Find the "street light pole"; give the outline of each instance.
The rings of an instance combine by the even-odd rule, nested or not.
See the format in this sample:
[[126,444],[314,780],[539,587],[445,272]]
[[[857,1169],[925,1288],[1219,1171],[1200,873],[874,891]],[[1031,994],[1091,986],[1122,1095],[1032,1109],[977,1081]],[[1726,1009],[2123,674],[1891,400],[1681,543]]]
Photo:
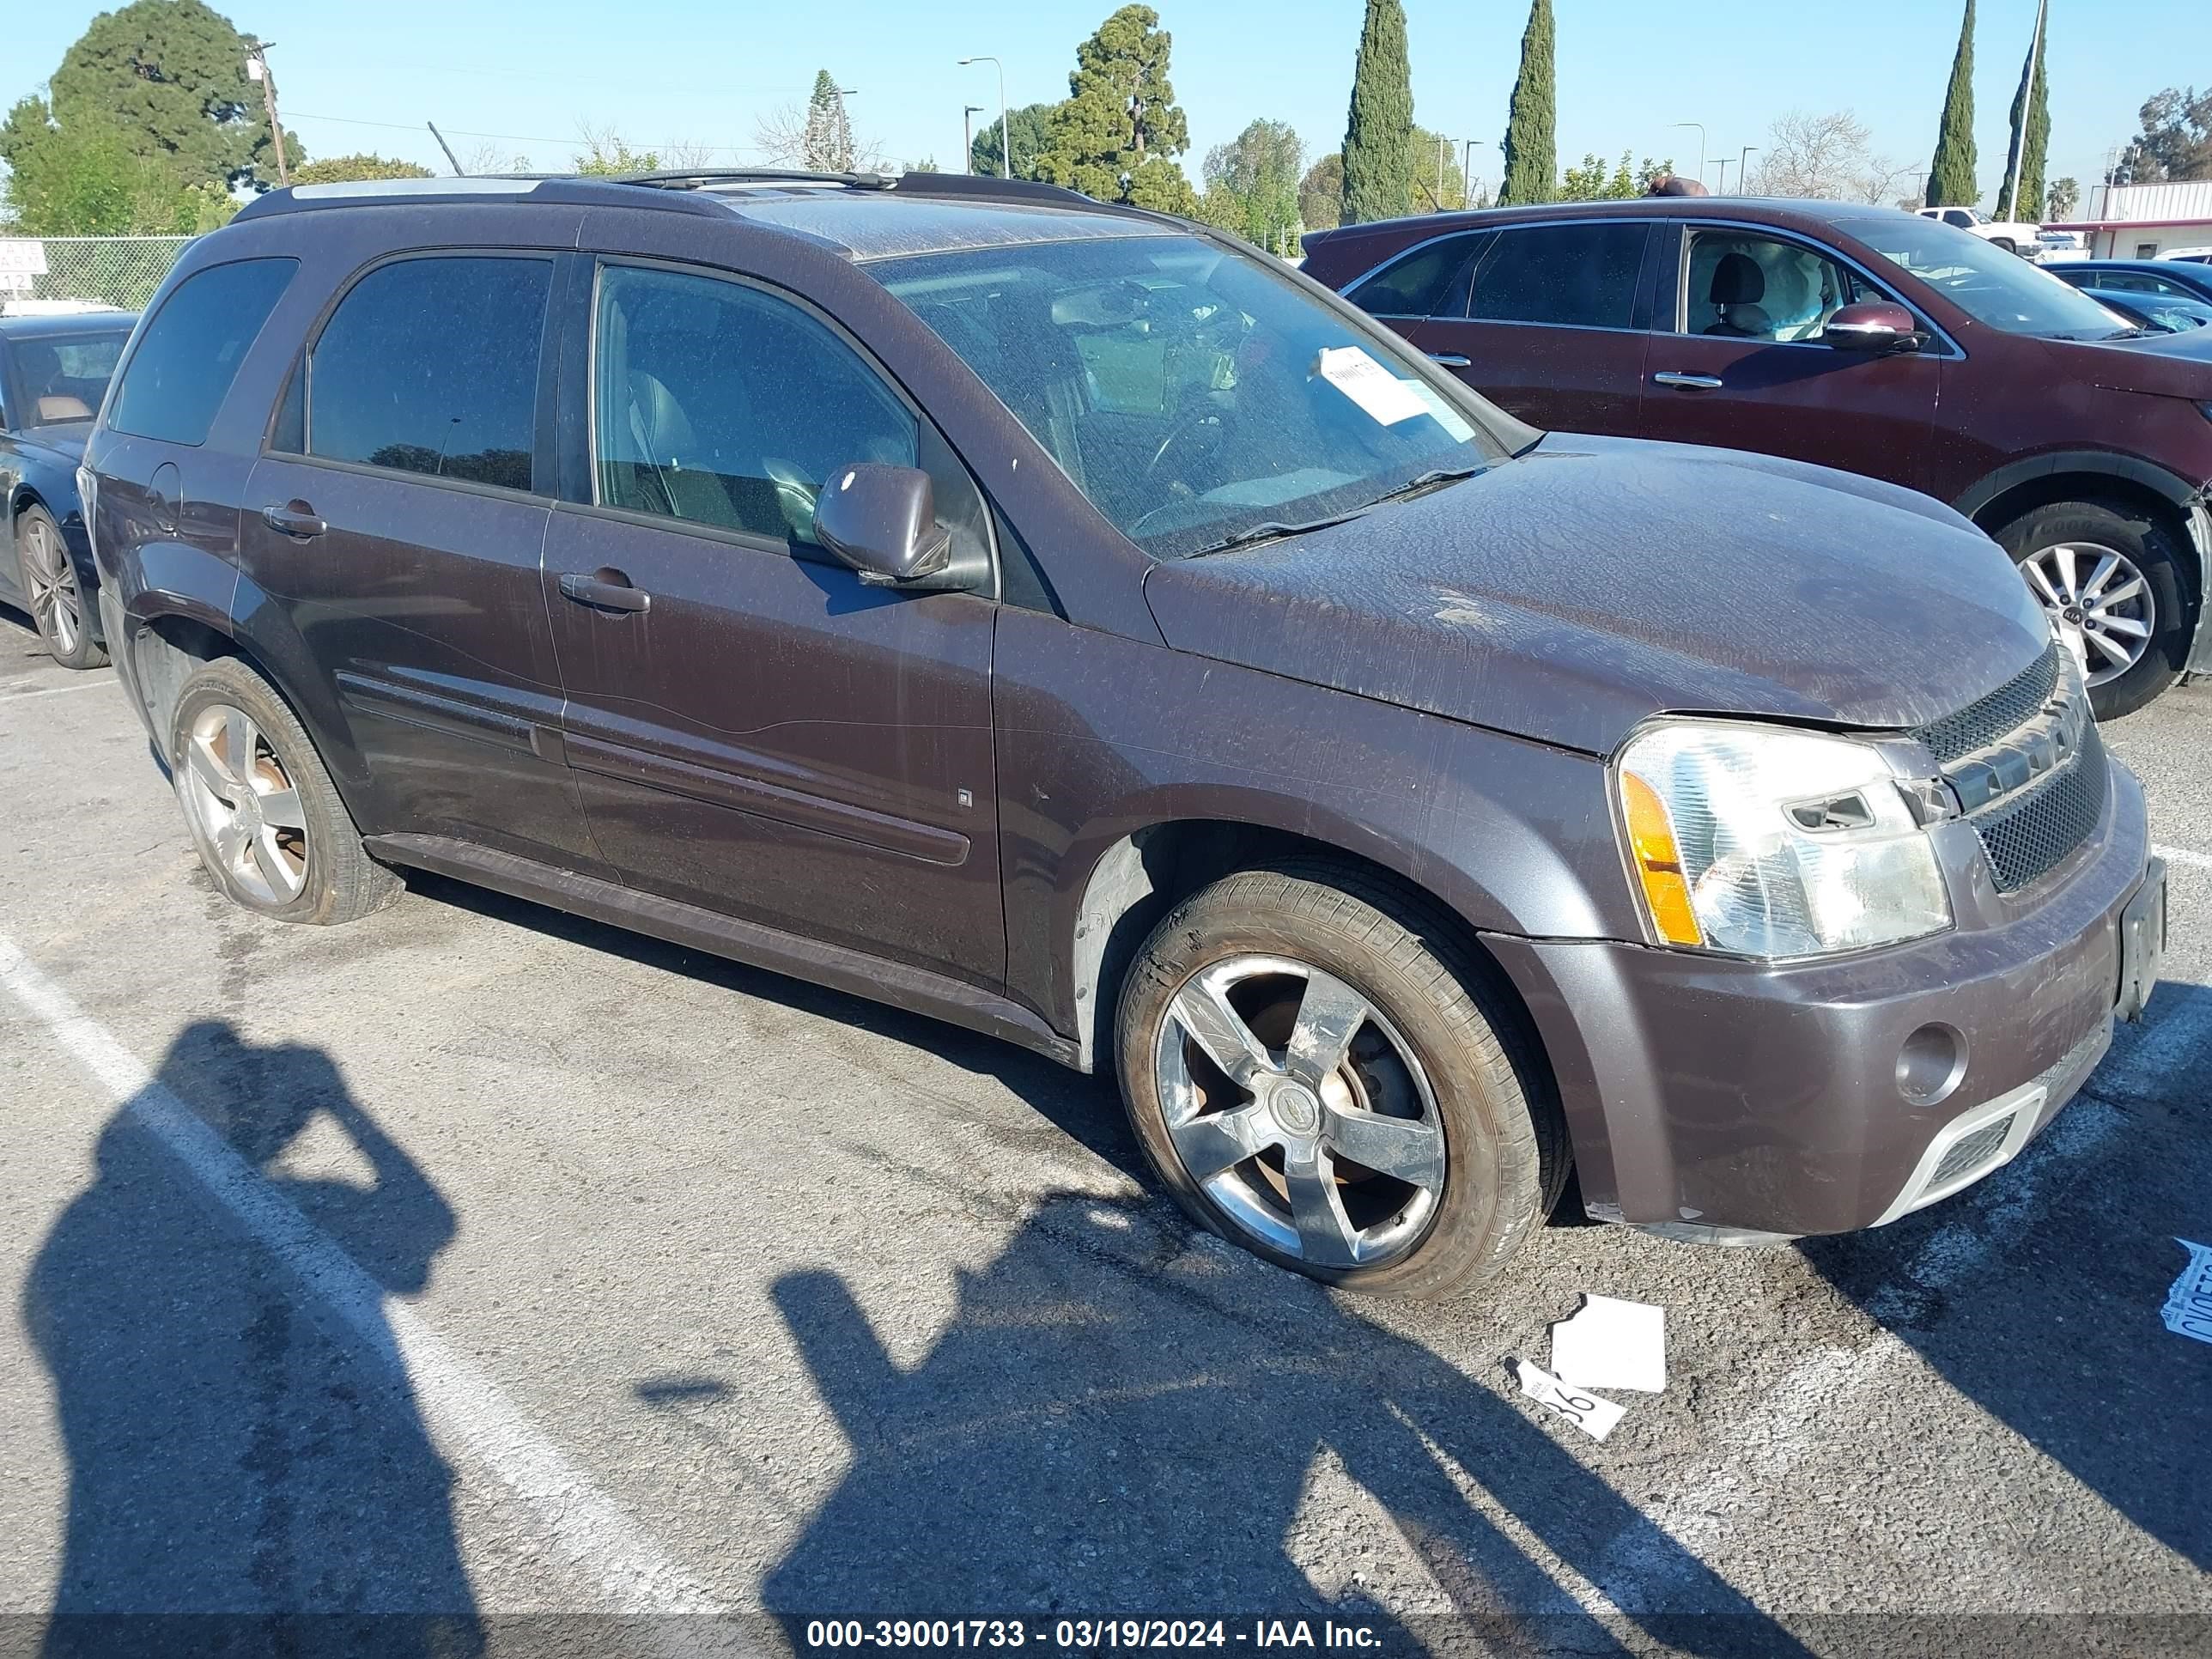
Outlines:
[[1726,193],[1726,169],[1730,163],[1731,158],[1722,157],[1715,164],[1720,169],[1718,187],[1716,193],[1723,197]]
[[2027,71],[2023,82],[2021,126],[2014,149],[2010,178],[2007,192],[2009,216],[2016,222],[2020,220],[2019,192],[2033,101],[2035,80],[2040,64],[2047,0],[2039,5]]
[[1692,121],[1684,121],[1669,124],[1671,128],[1695,127],[1700,133],[1700,147],[1698,167],[1695,176],[1702,184],[1706,168],[1706,130],[1702,123]]
[[1742,190],[1747,188],[1747,170],[1746,163],[1749,154],[1760,153],[1758,146],[1746,146],[1741,149],[1738,161],[1738,189]]
[[1001,175],[1011,179],[1014,175],[1010,121],[1007,113],[1003,64],[997,57],[988,55],[976,55],[957,60],[958,64],[964,66],[987,62],[994,65],[998,72],[1001,135]]
[[963,173],[973,175],[975,171],[973,144],[972,114],[982,112],[984,106],[963,106]]
[[1462,209],[1472,208],[1471,193],[1473,179],[1471,165],[1471,151],[1475,143],[1487,142],[1471,138],[1464,142],[1463,151],[1463,179]]

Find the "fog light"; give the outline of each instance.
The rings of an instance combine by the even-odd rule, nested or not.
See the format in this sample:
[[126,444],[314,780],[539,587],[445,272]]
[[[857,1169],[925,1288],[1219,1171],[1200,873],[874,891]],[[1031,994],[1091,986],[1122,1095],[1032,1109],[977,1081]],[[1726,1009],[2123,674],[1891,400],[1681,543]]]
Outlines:
[[1916,1106],[1932,1106],[1943,1101],[1955,1090],[1966,1072],[1967,1043],[1961,1034],[1948,1025],[1929,1023],[1913,1032],[1900,1048],[1896,1065],[1897,1086],[1905,1098]]

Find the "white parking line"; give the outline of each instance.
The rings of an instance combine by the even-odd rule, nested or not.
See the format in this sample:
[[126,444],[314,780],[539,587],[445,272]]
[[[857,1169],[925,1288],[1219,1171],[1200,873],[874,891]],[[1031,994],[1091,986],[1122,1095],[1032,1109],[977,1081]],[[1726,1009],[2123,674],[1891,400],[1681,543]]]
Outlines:
[[2169,861],[2199,868],[2212,869],[2212,854],[2184,848],[2154,844],[2151,849],[2154,854]]
[[52,696],[106,686],[112,684],[112,677],[103,676],[94,678],[79,680],[61,685],[39,688],[27,690],[0,690],[0,702]]
[[114,1036],[84,1012],[5,938],[0,938],[0,983],[274,1257],[379,1356],[401,1367],[430,1419],[477,1465],[509,1487],[546,1533],[601,1589],[607,1613],[636,1615],[719,1612],[714,1599],[628,1514],[528,1419],[475,1364],[453,1349],[403,1303],[387,1300],[377,1282],[236,1153]]

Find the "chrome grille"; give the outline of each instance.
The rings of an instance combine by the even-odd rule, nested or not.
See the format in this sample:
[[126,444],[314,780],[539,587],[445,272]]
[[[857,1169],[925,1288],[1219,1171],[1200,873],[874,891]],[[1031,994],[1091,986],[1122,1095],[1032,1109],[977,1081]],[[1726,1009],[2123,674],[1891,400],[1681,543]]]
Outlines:
[[2008,892],[2026,885],[2056,866],[2094,834],[2104,809],[2107,779],[2107,758],[2094,722],[2084,725],[2078,754],[2074,762],[2029,790],[2008,797],[1990,809],[1970,817],[1991,866],[1998,890]]
[[1929,748],[1940,765],[1946,766],[1996,742],[2031,719],[2049,702],[2058,686],[2061,674],[2060,647],[2054,641],[2043,656],[2020,675],[1980,701],[1909,733]]
[[2006,1114],[1966,1134],[1948,1150],[1926,1183],[1928,1189],[1940,1188],[1999,1155],[2014,1123],[2014,1114]]

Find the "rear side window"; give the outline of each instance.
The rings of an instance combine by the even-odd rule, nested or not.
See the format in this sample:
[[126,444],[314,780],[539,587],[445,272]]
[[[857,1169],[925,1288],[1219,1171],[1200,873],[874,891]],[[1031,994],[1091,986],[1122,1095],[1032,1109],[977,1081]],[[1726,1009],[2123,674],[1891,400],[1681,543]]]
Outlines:
[[1353,303],[1376,317],[1427,317],[1445,307],[1449,295],[1453,313],[1458,310],[1453,280],[1462,273],[1470,254],[1484,237],[1474,234],[1446,238],[1411,252],[1360,283],[1346,295]]
[[[322,331],[307,362],[305,452],[314,457],[527,491],[532,485],[541,347],[552,272],[550,259],[440,257],[402,260],[374,269],[349,289]],[[297,435],[280,419],[278,441]]]
[[264,258],[213,266],[191,275],[172,293],[147,326],[115,392],[108,425],[125,434],[191,446],[202,445],[247,352],[297,269],[296,259]]
[[1475,270],[1468,315],[1477,320],[1623,329],[1632,327],[1635,297],[1648,232],[1644,224],[1595,222],[1504,230]]

